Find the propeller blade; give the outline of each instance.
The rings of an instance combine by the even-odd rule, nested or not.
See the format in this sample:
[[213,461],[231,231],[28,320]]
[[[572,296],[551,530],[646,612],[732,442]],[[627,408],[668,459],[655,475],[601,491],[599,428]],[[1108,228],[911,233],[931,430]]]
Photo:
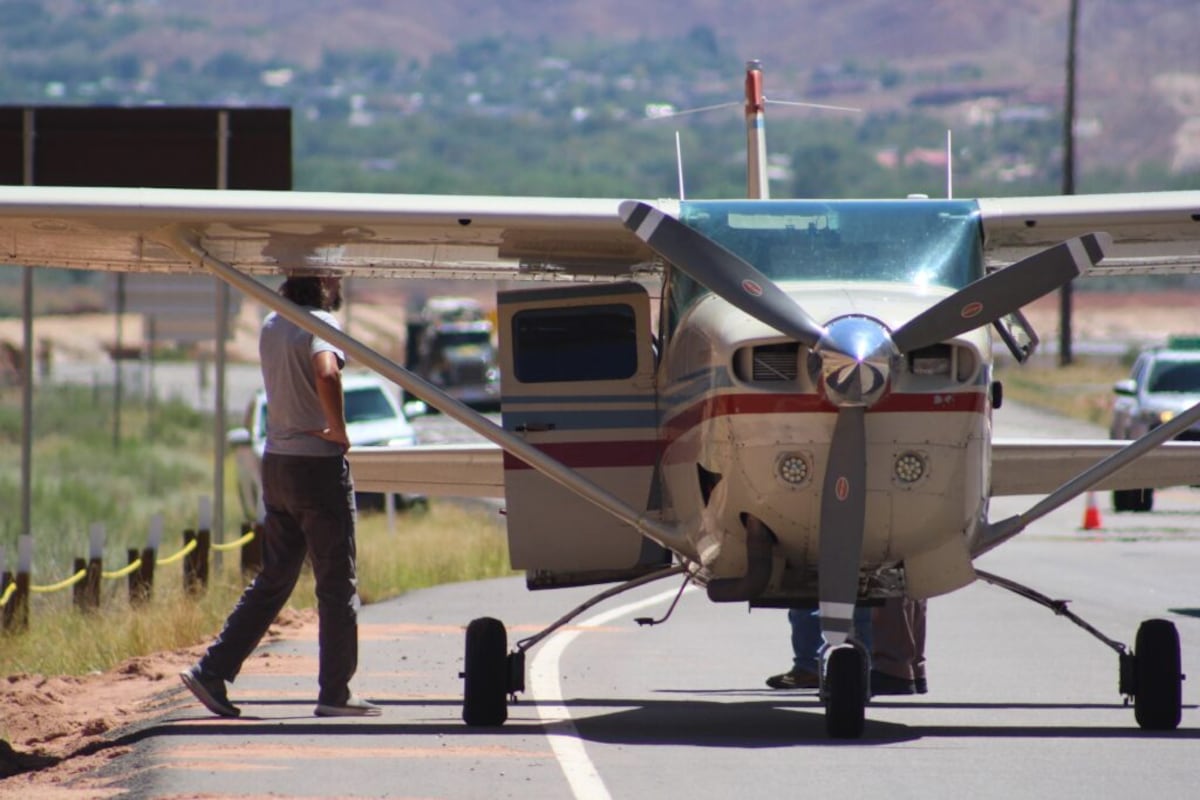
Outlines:
[[814,347],[824,334],[824,328],[813,319],[788,295],[752,265],[709,238],[645,203],[634,201],[620,203],[619,212],[626,226],[660,255],[718,296],[756,319],[810,347]]
[[855,604],[858,595],[859,575],[865,520],[866,490],[866,455],[865,406],[845,406],[839,411],[831,443],[821,502],[818,567],[818,581],[819,613],[822,632],[829,647],[841,645],[852,630]]
[[987,325],[1062,286],[1103,259],[1105,248],[1111,244],[1111,237],[1104,233],[1091,233],[1064,242],[983,277],[929,308],[893,332],[892,339],[898,349],[904,353],[949,339],[967,331]]

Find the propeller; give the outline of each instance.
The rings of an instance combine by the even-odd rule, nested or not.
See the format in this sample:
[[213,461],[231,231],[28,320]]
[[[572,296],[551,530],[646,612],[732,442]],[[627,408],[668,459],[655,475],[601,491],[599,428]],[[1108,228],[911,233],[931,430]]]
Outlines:
[[618,209],[625,225],[661,256],[733,306],[809,347],[819,359],[825,397],[839,409],[829,450],[821,498],[818,594],[822,632],[830,646],[842,645],[852,630],[865,525],[866,490],[866,409],[887,394],[890,372],[902,354],[946,340],[990,323],[1057,289],[1102,259],[1111,239],[1107,234],[1093,233],[1071,239],[981,278],[920,313],[892,333],[872,318],[854,316],[842,317],[821,326],[786,293],[752,265],[704,235],[645,203],[625,200]]
[[843,644],[852,629],[855,604],[858,596],[858,577],[864,531],[866,496],[866,459],[865,406],[845,406],[839,410],[830,447],[822,492],[818,568],[819,615],[823,634],[829,647]]
[[988,324],[1059,288],[1102,259],[1106,248],[1111,244],[1111,237],[1104,233],[1090,233],[1042,251],[977,280],[927,309],[892,333],[892,341],[900,352],[907,352],[952,338],[962,333]]
[[619,205],[619,212],[626,226],[658,253],[712,292],[744,312],[809,347],[815,347],[825,333],[825,329],[807,314],[792,298],[758,270],[743,259],[697,231],[643,202],[625,201]]

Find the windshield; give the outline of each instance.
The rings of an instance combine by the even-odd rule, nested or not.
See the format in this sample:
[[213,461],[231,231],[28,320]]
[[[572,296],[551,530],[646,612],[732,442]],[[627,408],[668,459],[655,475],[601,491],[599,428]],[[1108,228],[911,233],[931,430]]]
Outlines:
[[385,419],[394,419],[397,415],[395,410],[381,389],[377,387],[367,387],[367,388],[347,390],[344,395],[345,415],[347,423],[364,422]]
[[1156,362],[1149,381],[1148,390],[1153,392],[1200,393],[1200,361],[1164,361]]
[[[767,201],[741,200],[737,201],[689,201],[681,204],[681,221],[733,251],[775,281],[882,281],[960,289],[983,275],[982,239],[978,208],[974,201],[936,200]],[[672,276],[672,302],[680,312],[708,291],[675,270]]]

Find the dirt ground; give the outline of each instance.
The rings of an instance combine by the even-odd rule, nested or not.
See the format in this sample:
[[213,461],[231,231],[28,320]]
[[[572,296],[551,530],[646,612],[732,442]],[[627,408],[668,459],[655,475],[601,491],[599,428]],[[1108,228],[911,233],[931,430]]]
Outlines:
[[[121,739],[178,705],[194,703],[177,676],[203,653],[202,644],[192,648],[129,659],[108,672],[77,677],[18,674],[0,677],[0,732],[7,732],[7,741],[0,737],[0,796],[36,800],[99,800],[121,794],[93,774],[99,767],[131,750]],[[316,637],[316,611],[285,611],[268,632],[267,642],[286,637]],[[269,674],[278,660],[259,650],[244,666],[245,674]]]
[[[108,797],[120,793],[89,776],[97,767],[129,750],[120,737],[190,698],[181,692],[177,673],[198,659],[201,646],[184,650],[134,658],[105,673],[78,677],[19,674],[0,677],[0,730],[7,732],[8,741],[0,740],[0,795],[36,800],[72,800]],[[1155,342],[1175,333],[1200,333],[1200,294],[1193,292],[1145,294],[1075,293],[1074,315],[1076,340]],[[104,345],[113,329],[112,317],[89,316],[78,318],[39,318],[35,337],[52,339],[56,352],[67,358],[105,359]],[[357,305],[353,324],[361,327],[359,334],[385,347],[395,322],[394,309]],[[256,331],[261,310],[248,303],[241,315],[231,357],[254,359]],[[1027,308],[1026,314],[1045,342],[1057,340],[1058,300],[1053,295]],[[309,612],[285,617],[271,630],[273,636],[312,635],[316,617]],[[0,341],[20,342],[19,321],[0,320]],[[245,669],[270,669],[270,658],[256,653]],[[131,320],[125,335],[130,343],[140,342],[140,327]]]

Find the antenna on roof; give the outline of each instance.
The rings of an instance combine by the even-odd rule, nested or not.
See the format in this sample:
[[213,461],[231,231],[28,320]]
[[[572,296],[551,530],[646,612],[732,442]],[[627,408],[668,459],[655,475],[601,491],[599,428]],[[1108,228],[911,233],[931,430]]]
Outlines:
[[952,131],[948,128],[946,139],[946,169],[947,199],[953,199],[953,167],[952,162],[953,158],[952,139]]
[[675,138],[677,165],[679,200],[682,201],[685,199],[684,183],[684,177],[681,146],[680,132],[676,129]]

